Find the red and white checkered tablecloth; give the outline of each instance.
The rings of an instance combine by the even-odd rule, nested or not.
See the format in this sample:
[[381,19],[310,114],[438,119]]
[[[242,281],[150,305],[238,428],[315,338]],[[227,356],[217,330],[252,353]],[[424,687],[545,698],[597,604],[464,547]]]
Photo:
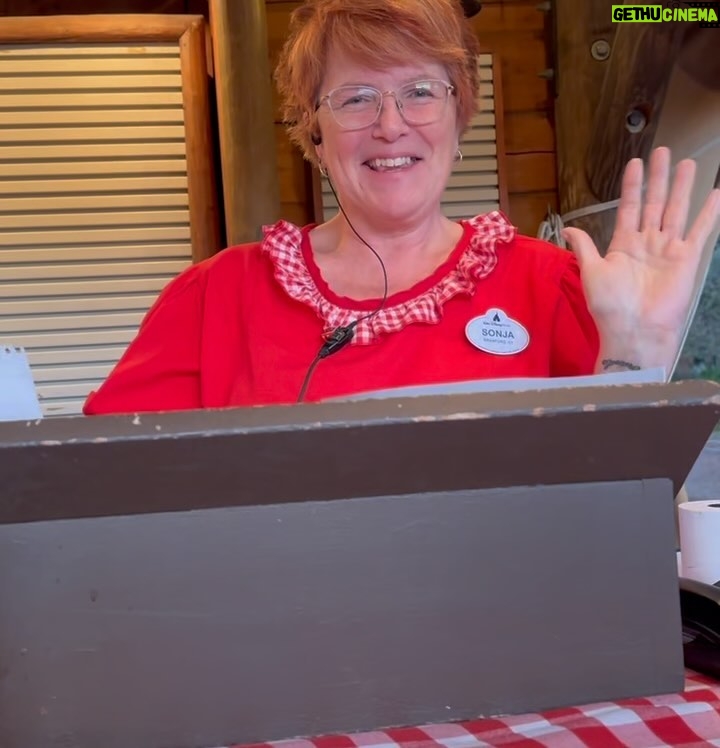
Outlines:
[[516,748],[672,748],[699,748],[703,746],[720,746],[720,682],[688,671],[684,693],[648,698],[639,698],[553,710],[539,714],[529,714],[456,723],[436,724],[347,735],[337,735],[304,740],[286,740],[269,743],[253,744],[252,748],[484,748],[488,746],[512,746]]

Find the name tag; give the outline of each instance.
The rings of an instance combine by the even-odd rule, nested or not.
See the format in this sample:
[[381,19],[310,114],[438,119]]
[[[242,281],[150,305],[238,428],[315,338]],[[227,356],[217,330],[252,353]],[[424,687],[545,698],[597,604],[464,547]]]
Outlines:
[[485,352],[497,355],[512,355],[523,351],[529,345],[529,334],[526,328],[517,321],[511,318],[503,311],[493,307],[484,315],[473,318],[466,324],[466,337],[473,346]]

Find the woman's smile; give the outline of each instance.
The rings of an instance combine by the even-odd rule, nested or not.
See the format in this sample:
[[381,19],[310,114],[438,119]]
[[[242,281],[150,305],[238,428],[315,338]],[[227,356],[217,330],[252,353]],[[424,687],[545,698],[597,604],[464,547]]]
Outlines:
[[372,171],[379,172],[390,172],[405,171],[420,161],[420,158],[409,156],[389,158],[375,158],[364,162]]

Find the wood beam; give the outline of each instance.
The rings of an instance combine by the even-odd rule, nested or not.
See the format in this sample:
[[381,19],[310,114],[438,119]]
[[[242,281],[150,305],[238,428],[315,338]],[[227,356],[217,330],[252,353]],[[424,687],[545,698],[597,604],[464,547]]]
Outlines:
[[[586,169],[588,153],[593,134],[596,110],[615,35],[611,12],[612,0],[596,0],[580,3],[575,0],[554,0],[554,16],[556,43],[555,73],[557,98],[555,106],[558,170],[558,186],[561,215],[598,202],[588,182]],[[586,230],[601,247],[607,246],[614,221],[614,210],[579,219],[567,224]]]
[[192,254],[194,262],[198,262],[221,250],[220,226],[215,169],[213,161],[213,135],[211,125],[205,43],[206,29],[205,23],[199,19],[184,32],[179,41],[181,62],[183,73],[183,102],[186,132],[186,156],[188,184]]
[[267,40],[267,20],[264,0],[210,0],[209,5],[216,87],[226,231],[226,244],[231,245],[260,239],[262,225],[276,221],[280,216],[280,202],[273,123],[272,87]]
[[198,22],[197,16],[152,14],[92,14],[86,15],[27,16],[3,17],[2,22],[2,37],[4,43],[25,43],[30,39],[42,39],[49,42],[123,42],[129,39],[155,42],[179,39],[189,26]]
[[646,160],[649,155],[662,110],[669,81],[685,34],[686,23],[625,23],[618,28],[596,111],[587,162],[588,182],[595,197],[601,202],[617,199],[620,195],[621,180],[625,165],[632,158],[638,157]]

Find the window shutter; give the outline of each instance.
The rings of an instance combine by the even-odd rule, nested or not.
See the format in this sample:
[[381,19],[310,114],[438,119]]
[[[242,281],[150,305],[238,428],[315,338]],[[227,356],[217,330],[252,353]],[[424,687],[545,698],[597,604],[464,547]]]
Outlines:
[[45,416],[78,414],[88,393],[102,382],[137,331],[138,325],[160,290],[194,259],[191,235],[181,50],[176,42],[144,42],[138,45],[119,42],[0,44],[0,343],[26,348]]

